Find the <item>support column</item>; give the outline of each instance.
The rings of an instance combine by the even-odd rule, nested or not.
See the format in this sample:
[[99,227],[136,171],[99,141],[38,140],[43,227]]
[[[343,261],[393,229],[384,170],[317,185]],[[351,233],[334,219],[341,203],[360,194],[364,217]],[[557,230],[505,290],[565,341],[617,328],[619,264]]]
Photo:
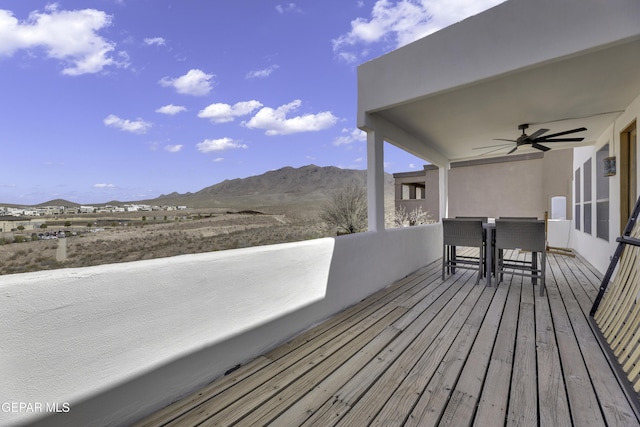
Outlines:
[[368,225],[369,231],[382,231],[385,229],[384,220],[384,170],[383,139],[379,132],[373,131],[367,132],[367,179],[368,201]]
[[444,165],[439,167],[439,198],[440,216],[440,220],[443,218],[448,218],[448,178],[450,167],[450,163],[448,162]]

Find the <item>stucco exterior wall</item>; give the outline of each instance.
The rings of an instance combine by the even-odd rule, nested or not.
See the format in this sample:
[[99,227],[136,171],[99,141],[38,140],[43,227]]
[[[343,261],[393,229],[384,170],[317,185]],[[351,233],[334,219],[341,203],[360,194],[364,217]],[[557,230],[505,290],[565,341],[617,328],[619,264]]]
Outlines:
[[540,202],[542,198],[540,173],[541,159],[517,161],[452,168],[449,172],[449,216],[485,216],[489,217],[512,216],[532,216],[541,217],[541,209]]
[[[553,150],[546,152],[542,162],[542,168],[539,172],[540,174],[542,191],[540,204],[550,217],[552,212],[551,199],[556,196],[562,196],[566,197],[566,219],[571,219],[573,214],[571,207],[572,205],[572,183],[573,175],[569,165],[573,162],[573,149],[566,149],[564,150]],[[538,217],[542,219],[543,215]]]
[[[542,219],[546,210],[551,216],[551,199],[555,196],[564,196],[566,200],[566,207],[567,220],[550,220],[548,224],[548,245],[565,248],[572,248],[572,215],[573,149],[548,151],[544,156],[513,156],[511,161],[496,159],[485,161],[463,162],[453,166],[449,173],[450,191],[449,196],[450,216],[485,216],[494,218],[501,216],[533,216]],[[432,212],[431,207],[437,209],[439,196],[439,179],[438,168],[426,165],[424,171],[394,174],[397,189],[396,194],[396,207],[403,205],[409,210],[418,205]],[[398,200],[400,185],[405,182],[424,182],[426,189],[426,198],[421,200]],[[525,172],[522,179],[521,171]]]
[[87,425],[98,426],[127,424],[206,384],[237,364],[247,361],[439,257],[442,243],[441,226],[428,225],[286,244],[83,268],[0,276],[0,332],[2,339],[0,357],[0,402],[68,403],[69,412],[58,414],[0,412],[0,425],[12,425],[27,421],[34,425],[51,426]]
[[18,228],[19,226],[23,226],[25,230],[34,230],[36,225],[40,225],[34,223],[29,219],[20,218],[22,219],[0,220],[0,232],[10,232]]
[[[609,182],[609,241],[596,237],[596,213],[592,217],[592,234],[585,233],[583,229],[577,230],[572,225],[572,247],[601,272],[605,272],[609,265],[610,257],[615,252],[616,244],[615,239],[620,236],[621,230],[626,225],[620,223],[620,173],[608,178]],[[640,96],[638,96],[599,138],[594,146],[575,148],[573,166],[574,171],[583,166],[588,159],[592,158],[592,176],[595,183],[597,167],[595,163],[597,151],[605,145],[609,143],[609,155],[617,158],[619,163],[620,147],[620,133],[635,120],[639,125],[640,111]],[[637,188],[640,188],[640,174],[638,174]],[[640,166],[640,155],[635,163]],[[592,200],[596,200],[595,191],[592,195]]]
[[[573,154],[570,150],[550,150],[543,155],[537,154],[497,159],[454,163],[449,171],[449,187],[448,196],[450,217],[461,216],[485,216],[489,217],[512,216],[534,216],[543,220],[545,211],[551,213],[551,197],[564,195],[567,199],[567,218],[571,218],[571,193]],[[438,198],[439,180],[437,169],[425,168],[424,180],[426,189],[426,199],[419,202],[431,212],[438,212]],[[413,182],[420,178],[413,176],[404,177],[401,173],[399,178],[395,179],[398,185],[405,181]],[[404,200],[395,205],[412,203],[420,201]]]

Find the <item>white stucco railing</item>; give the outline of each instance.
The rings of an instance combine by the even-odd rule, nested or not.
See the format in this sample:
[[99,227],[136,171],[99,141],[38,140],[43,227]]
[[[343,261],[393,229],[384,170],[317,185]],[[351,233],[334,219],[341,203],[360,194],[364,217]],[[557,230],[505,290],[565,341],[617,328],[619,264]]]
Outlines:
[[308,328],[441,256],[441,226],[436,224],[300,242],[92,267],[0,276],[0,378],[0,425],[13,425],[26,422],[35,425],[125,425],[206,384],[237,364],[246,362]]

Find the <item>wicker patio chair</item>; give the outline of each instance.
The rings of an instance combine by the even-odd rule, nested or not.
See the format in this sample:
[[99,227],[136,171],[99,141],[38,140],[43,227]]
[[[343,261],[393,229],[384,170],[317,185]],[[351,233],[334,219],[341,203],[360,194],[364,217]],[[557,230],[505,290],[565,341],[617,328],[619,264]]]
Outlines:
[[[512,217],[502,216],[498,219],[509,220],[536,220],[539,218],[535,217],[530,217],[518,216]],[[493,241],[492,244],[493,244],[492,247],[496,246],[495,245],[495,241]],[[500,250],[500,258],[502,255],[502,250]],[[495,259],[499,259],[497,256]]]
[[[496,258],[494,275],[498,284],[501,282],[505,273],[508,274],[530,277],[535,286],[539,278],[541,286],[540,295],[544,295],[545,289],[546,257],[546,247],[545,224],[543,220],[501,219],[496,220],[494,249]],[[527,260],[507,259],[504,255],[504,249],[519,249],[531,252],[531,258]],[[538,267],[538,252],[541,258],[541,265]]]
[[[443,252],[442,279],[445,280],[445,272],[454,274],[457,268],[473,270],[478,271],[477,284],[484,271],[484,243],[482,223],[481,219],[461,219],[443,218]],[[478,248],[479,257],[457,255],[457,247],[465,247]]]
[[[487,242],[487,231],[483,228],[483,246],[481,255],[486,261],[487,257],[487,248],[493,246],[489,246],[492,242]],[[488,217],[483,217],[461,216],[456,216],[456,219],[479,220],[484,224],[488,224]],[[487,274],[486,268],[486,264],[483,264],[483,275]],[[466,257],[472,259],[476,260],[476,257]],[[494,270],[491,268],[491,272]]]

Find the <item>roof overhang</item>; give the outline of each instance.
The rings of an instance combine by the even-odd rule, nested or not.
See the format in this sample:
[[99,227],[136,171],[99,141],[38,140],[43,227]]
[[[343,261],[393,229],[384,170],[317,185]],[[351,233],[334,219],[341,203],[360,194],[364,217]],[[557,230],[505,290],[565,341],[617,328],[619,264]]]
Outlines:
[[[529,135],[542,126],[553,133],[585,126],[587,131],[571,136],[585,136],[581,143],[549,143],[553,149],[592,144],[613,121],[640,93],[640,26],[636,24],[640,13],[640,3],[636,0],[562,0],[511,0],[360,66],[358,70],[358,126],[365,130],[372,128],[382,131],[386,140],[428,160],[434,157],[451,161],[484,156],[504,155],[507,149],[489,153],[490,149],[478,148],[502,143],[495,138],[515,139],[520,135],[519,124],[530,124]],[[411,143],[397,137],[399,133],[411,136]],[[517,154],[538,150],[521,147]]]

